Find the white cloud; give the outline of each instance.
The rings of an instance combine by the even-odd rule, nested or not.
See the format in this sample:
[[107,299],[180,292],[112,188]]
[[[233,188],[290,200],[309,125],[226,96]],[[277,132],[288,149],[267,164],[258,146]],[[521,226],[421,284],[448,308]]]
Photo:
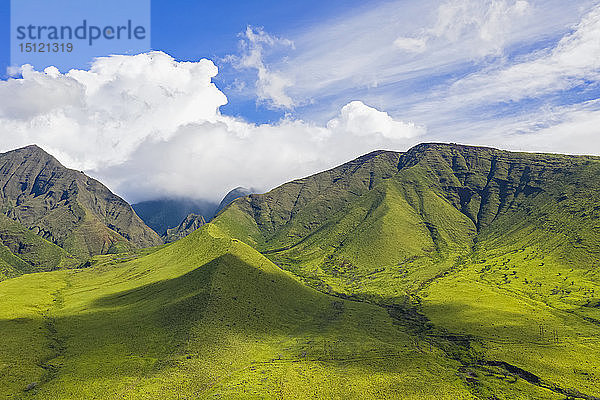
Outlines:
[[122,162],[144,139],[165,140],[170,138],[179,127],[189,123],[216,119],[218,108],[228,101],[210,80],[217,74],[217,67],[209,60],[201,60],[195,63],[175,61],[161,51],[133,56],[114,56],[96,59],[89,71],[74,70],[62,75],[56,69],[48,68],[43,72],[34,71],[29,65],[22,68],[22,79],[12,79],[0,82],[0,135],[5,149],[25,143],[35,142],[60,156],[64,161],[81,169],[94,169],[104,165]]
[[425,128],[416,126],[414,123],[407,123],[400,121],[396,121],[385,112],[379,111],[359,101],[352,101],[341,109],[339,116],[329,121],[327,126],[330,130],[351,133],[358,136],[369,136],[379,134],[386,138],[393,139],[403,139],[410,138],[421,135],[425,133]]
[[490,53],[497,53],[502,50],[508,37],[518,18],[525,16],[530,7],[528,1],[520,0],[450,0],[441,4],[437,11],[437,23],[427,33],[436,38],[444,38],[451,42],[455,42],[474,37],[478,39],[476,48],[478,53],[483,56]]
[[[285,84],[283,92],[289,105],[293,104],[294,112],[302,117],[324,123],[349,101],[356,98],[394,113],[405,115],[413,106],[433,100],[429,90],[444,89],[453,82],[465,76],[465,72],[482,71],[514,62],[514,52],[522,54],[550,43],[567,32],[570,26],[580,20],[582,13],[597,0],[577,0],[570,2],[559,0],[404,0],[370,3],[320,23],[284,33],[294,44],[294,51],[285,46],[269,47],[268,58],[262,53],[262,64],[267,71],[275,72]],[[440,118],[439,113],[434,110],[433,119]]]
[[600,81],[600,6],[597,6],[584,16],[571,33],[564,36],[553,49],[528,56],[530,59],[497,69],[479,72],[456,82],[450,89],[450,94],[460,97],[460,102],[471,101],[479,102],[483,100],[496,102],[509,101],[516,101],[558,91],[566,90],[589,81]]
[[132,201],[165,196],[186,196],[218,200],[229,188],[238,186],[255,187],[265,190],[287,181],[329,168],[375,149],[404,149],[413,142],[411,138],[423,132],[423,128],[392,119],[388,114],[367,106],[360,102],[352,102],[341,110],[340,115],[326,126],[320,126],[287,117],[276,124],[255,125],[220,114],[219,107],[227,102],[226,96],[211,82],[218,70],[211,61],[178,62],[160,51],[132,56],[114,56],[96,59],[89,71],[72,70],[64,75],[53,68],[38,72],[27,66],[22,69],[22,78],[0,82],[0,150],[7,150],[33,143],[40,145],[70,167],[87,171]]
[[272,48],[276,46],[281,46],[287,48],[294,48],[293,42],[289,40],[275,37],[266,33],[262,28],[253,28],[248,26],[240,42],[241,56],[230,56],[226,59],[233,63],[236,68],[248,68],[257,70],[256,93],[258,99],[266,102],[275,108],[291,109],[294,105],[293,100],[286,93],[286,88],[291,87],[294,82],[277,71],[273,71],[265,65],[264,59],[266,48]]
[[[243,185],[267,189],[288,180],[320,171],[375,149],[402,150],[420,140],[459,141],[514,149],[600,153],[597,141],[598,105],[575,105],[563,107],[551,99],[565,90],[587,90],[600,81],[600,11],[587,0],[568,2],[562,0],[494,1],[455,0],[440,2],[410,1],[391,2],[332,20],[304,32],[288,32],[294,43],[250,27],[243,35],[241,56],[228,58],[239,69],[232,86],[249,88],[242,69],[257,73],[256,96],[270,106],[294,110],[295,118],[287,117],[275,124],[256,125],[219,114],[219,109],[228,99],[212,82],[218,70],[210,60],[181,63],[160,52],[129,56],[114,56],[96,60],[89,71],[74,70],[62,75],[53,67],[40,73],[25,66],[22,78],[0,82],[0,149],[5,150],[36,142],[71,167],[88,170],[132,201],[167,195],[219,198],[227,188]],[[519,50],[505,57],[502,53],[512,46]],[[534,105],[519,101],[535,97]]]
[[579,104],[559,107],[546,107],[523,118],[512,118],[502,122],[495,127],[488,127],[476,140],[480,143],[497,146],[507,149],[522,151],[532,151],[577,154],[600,154],[600,104],[600,100],[593,100]]
[[509,39],[511,32],[519,18],[524,17],[531,7],[526,0],[448,0],[437,7],[437,22],[431,27],[421,29],[420,35],[416,37],[408,37],[400,36],[394,42],[397,48],[410,52],[421,53],[425,51],[428,44],[433,45],[437,42],[447,45],[459,42],[468,42],[471,52],[464,54],[468,57],[471,54],[478,57],[500,53]]
[[427,38],[425,37],[416,38],[406,37],[399,37],[394,41],[394,45],[400,49],[405,51],[417,53],[421,53],[426,50],[427,42]]

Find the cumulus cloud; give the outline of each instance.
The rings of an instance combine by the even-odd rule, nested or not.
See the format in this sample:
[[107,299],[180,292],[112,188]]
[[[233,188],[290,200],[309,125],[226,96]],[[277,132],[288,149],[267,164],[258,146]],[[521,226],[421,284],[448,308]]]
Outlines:
[[404,149],[413,143],[411,138],[424,132],[423,128],[396,120],[387,114],[356,101],[342,108],[338,116],[323,127],[296,119],[286,118],[275,124],[255,125],[220,113],[219,107],[227,103],[227,98],[212,82],[218,71],[211,60],[192,62],[178,62],[161,51],[131,56],[113,56],[97,59],[88,70],[73,70],[63,74],[53,67],[40,72],[28,66],[22,68],[22,77],[0,82],[0,150],[7,150],[33,143],[40,145],[69,167],[84,170],[108,184],[111,188],[132,202],[166,196],[183,196],[219,200],[229,188],[238,186],[255,187],[266,190],[284,182],[329,168],[375,149]]
[[82,169],[95,169],[108,164],[123,162],[143,140],[168,140],[181,125],[206,120],[215,120],[218,108],[228,102],[225,96],[211,81],[217,73],[217,67],[208,59],[197,62],[176,62],[164,53],[154,52],[132,56],[113,56],[96,59],[89,71],[73,70],[63,75],[54,68],[48,68],[42,72],[34,71],[28,64],[22,68],[22,79],[12,79],[0,82],[0,134],[4,148],[10,148],[25,143],[37,143],[60,156],[67,163]]
[[256,92],[258,99],[266,102],[274,108],[291,109],[294,105],[292,98],[286,94],[286,88],[292,86],[293,82],[290,78],[285,76],[278,71],[274,71],[265,64],[264,59],[266,50],[275,47],[280,47],[293,48],[294,45],[292,41],[270,35],[261,28],[255,28],[248,26],[242,37],[240,43],[241,55],[237,56],[232,55],[227,58],[236,68],[243,69],[253,69],[257,71]]
[[339,116],[329,121],[327,126],[330,130],[350,133],[359,136],[366,136],[379,135],[389,139],[402,139],[411,138],[425,133],[425,129],[414,124],[395,120],[386,113],[370,107],[359,101],[353,101],[342,108]]

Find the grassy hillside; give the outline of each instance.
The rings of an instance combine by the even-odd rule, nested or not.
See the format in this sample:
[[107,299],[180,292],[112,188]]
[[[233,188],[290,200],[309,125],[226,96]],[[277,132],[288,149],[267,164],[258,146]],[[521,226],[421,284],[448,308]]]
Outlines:
[[102,254],[123,249],[130,249],[157,245],[163,243],[157,234],[145,225],[125,201],[112,193],[102,184],[80,172],[66,168],[39,147],[33,145],[5,153],[0,154],[0,211],[11,219],[19,223],[41,237],[61,247],[74,256],[83,259],[96,254]]
[[191,235],[149,255],[114,265],[103,264],[87,269],[27,275],[0,283],[0,322],[3,339],[0,343],[0,385],[9,397],[54,399],[103,398],[356,398],[473,399],[474,395],[458,360],[447,355],[448,349],[430,343],[410,326],[395,319],[383,308],[327,296],[305,286],[247,245],[229,238],[214,225],[209,224]]
[[[481,347],[490,374],[500,365],[534,385],[574,398],[600,398],[600,375],[598,359],[598,269],[600,265],[600,205],[600,161],[592,157],[518,153],[459,145],[423,144],[405,153],[376,152],[329,171],[281,186],[264,195],[254,195],[236,201],[213,222],[232,235],[254,246],[279,265],[301,277],[304,282],[322,291],[405,309],[409,303],[421,320],[450,333],[459,341]],[[480,384],[483,372],[472,370],[474,384]]]
[[0,215],[0,280],[20,275],[24,273],[29,273],[45,271],[61,268],[73,267],[81,263],[80,261],[70,255],[64,250],[56,245],[45,240],[4,215]]
[[238,199],[223,210],[215,220],[174,243],[142,252],[95,256],[85,268],[32,274],[0,282],[0,389],[10,397],[27,399],[100,398],[220,398],[543,399],[600,399],[600,183],[600,163],[597,158],[517,153],[457,145],[425,144],[404,153],[375,152],[331,170],[281,186],[268,193]]

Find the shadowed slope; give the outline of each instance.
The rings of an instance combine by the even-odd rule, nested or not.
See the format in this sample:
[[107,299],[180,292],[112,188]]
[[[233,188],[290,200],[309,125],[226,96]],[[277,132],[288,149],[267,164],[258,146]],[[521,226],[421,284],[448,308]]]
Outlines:
[[[454,373],[458,364],[400,326],[382,308],[329,297],[302,285],[252,248],[223,234],[215,225],[208,225],[154,254],[115,266],[56,272],[50,275],[34,274],[0,283],[0,297],[16,304],[23,300],[13,289],[23,285],[32,288],[25,295],[42,310],[0,308],[0,326],[6,334],[0,354],[0,364],[5,366],[0,382],[6,393],[20,394],[24,397],[52,399],[105,397],[148,398],[336,398],[340,397],[473,399],[463,380]],[[38,325],[49,334],[47,340],[20,341],[20,329],[36,334]],[[31,381],[40,382],[34,390],[22,392]],[[19,352],[29,353],[19,364]],[[418,347],[429,348],[428,352],[419,352]],[[422,386],[423,380],[436,384]]]
[[189,214],[176,228],[167,229],[166,233],[163,238],[166,243],[170,243],[178,240],[182,238],[187,236],[207,223],[203,216],[194,214]]
[[[585,399],[600,398],[599,334],[600,316],[598,307],[600,252],[600,159],[596,157],[516,153],[487,148],[442,144],[422,144],[405,153],[374,153],[335,169],[284,185],[266,194],[237,200],[217,217],[214,223],[238,238],[254,245],[271,259],[320,290],[402,307],[410,303],[436,326],[457,334],[457,340],[481,344],[490,366],[511,365],[538,377],[543,386],[559,396]],[[374,162],[383,167],[385,174],[367,173]],[[397,157],[397,164],[380,162],[381,154]],[[291,200],[299,195],[305,206],[296,211]],[[473,383],[482,380],[481,370],[471,369]],[[494,395],[498,398],[509,386],[501,383]],[[343,185],[361,176],[353,187]],[[382,178],[368,185],[370,176]],[[304,191],[315,186],[320,190]]]
[[0,281],[4,278],[13,277],[26,273],[48,271],[63,267],[72,267],[80,263],[78,260],[71,256],[64,250],[56,245],[45,240],[4,215],[0,215]]

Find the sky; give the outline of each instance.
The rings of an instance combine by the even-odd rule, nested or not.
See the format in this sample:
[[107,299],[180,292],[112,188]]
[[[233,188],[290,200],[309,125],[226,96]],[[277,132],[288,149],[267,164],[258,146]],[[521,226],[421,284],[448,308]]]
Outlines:
[[403,151],[420,142],[438,141],[490,146],[511,150],[600,155],[600,0],[480,0],[320,1],[281,2],[263,0],[222,2],[151,1],[151,49],[140,54],[107,54],[99,58],[53,68],[46,65],[11,65],[8,39],[10,14],[7,0],[1,0],[0,15],[0,152],[35,142],[68,166],[85,171],[131,202],[167,197],[192,197],[218,201],[229,190],[240,185],[266,191],[285,182],[327,169],[376,149]]

